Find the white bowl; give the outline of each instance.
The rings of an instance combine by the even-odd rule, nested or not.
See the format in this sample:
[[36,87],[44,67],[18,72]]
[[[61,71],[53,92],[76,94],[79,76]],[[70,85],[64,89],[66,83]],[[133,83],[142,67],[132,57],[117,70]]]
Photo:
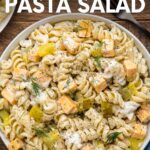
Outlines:
[[0,34],[2,32],[9,22],[12,17],[13,14],[15,10],[15,7],[13,7],[11,11],[0,23]]
[[[102,17],[87,14],[73,13],[71,14],[65,14],[53,16],[49,17],[35,23],[24,30],[16,37],[14,39],[7,47],[3,53],[0,58],[0,60],[8,58],[12,50],[15,49],[15,48],[20,40],[24,39],[35,29],[39,26],[43,24],[49,23],[48,22],[53,24],[54,23],[67,20],[72,20],[85,19],[89,19],[95,21],[101,21],[105,22],[109,24],[113,24],[120,28],[120,29],[128,34],[128,36],[134,39],[135,43],[140,51],[141,51],[143,55],[147,61],[147,64],[150,71],[150,55],[145,47],[134,35],[122,26],[110,20],[106,19]],[[141,150],[145,150],[144,149],[147,145],[150,140],[150,124],[149,124],[147,136],[141,148]],[[4,137],[3,133],[0,133],[0,135],[2,139],[6,145],[7,147],[9,143],[9,141]]]

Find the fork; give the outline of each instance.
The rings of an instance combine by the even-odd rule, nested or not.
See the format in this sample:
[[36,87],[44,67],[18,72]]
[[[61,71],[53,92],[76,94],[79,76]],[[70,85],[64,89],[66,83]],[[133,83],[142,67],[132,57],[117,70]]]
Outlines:
[[[131,13],[127,13],[125,12],[127,11],[123,10],[118,13],[113,13],[113,15],[114,15],[118,18],[124,20],[126,20],[134,24],[139,28],[146,34],[147,34],[147,35],[150,39],[150,31],[149,31],[135,19]],[[118,0],[110,0],[110,4],[112,9],[116,9],[118,4]],[[105,5],[106,5],[107,1],[108,0],[102,0]]]

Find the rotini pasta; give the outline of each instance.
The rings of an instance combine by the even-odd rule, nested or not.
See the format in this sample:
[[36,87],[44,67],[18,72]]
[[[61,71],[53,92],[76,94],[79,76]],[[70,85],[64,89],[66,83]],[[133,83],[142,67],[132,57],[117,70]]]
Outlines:
[[48,150],[48,146],[47,148],[46,144],[44,144],[44,143],[41,139],[37,137],[33,137],[32,139],[28,140],[26,140],[26,144],[25,149],[32,150],[38,149],[39,150]]
[[[127,34],[117,27],[103,22],[94,22],[90,20],[80,20],[76,21],[63,21],[52,25],[49,23],[42,25],[30,33],[27,38],[20,41],[17,46],[10,54],[7,60],[1,60],[0,65],[0,89],[1,93],[0,102],[0,128],[5,135],[10,141],[9,149],[15,145],[18,140],[17,146],[25,150],[120,150],[130,150],[135,142],[143,141],[146,136],[147,130],[147,126],[150,116],[149,112],[150,90],[150,79],[148,73],[148,67],[142,54],[135,45],[134,40],[130,38]],[[140,148],[137,143],[136,149]]]
[[102,101],[107,101],[107,102],[119,105],[122,107],[124,107],[124,102],[121,95],[116,91],[112,91],[106,90],[105,91],[100,93],[96,98],[97,103],[100,103]]
[[108,141],[107,140],[107,136],[110,129],[108,125],[107,124],[107,120],[103,118],[103,116],[99,114],[96,110],[92,109],[88,110],[90,111],[87,111],[85,115],[91,120],[91,122],[96,130],[98,135],[99,135],[104,142]]
[[20,50],[17,49],[13,51],[12,50],[11,57],[13,64],[13,68],[26,68],[26,65],[24,61],[23,60],[22,55]]
[[2,61],[1,62],[0,78],[0,87],[4,88],[8,82],[9,80],[12,76],[11,72],[12,70],[12,60],[7,60],[9,61],[4,60]]
[[87,128],[91,126],[90,122],[86,119],[87,120],[83,120],[80,118],[68,118],[67,116],[63,115],[61,116],[60,117],[58,123],[58,127],[62,129],[69,129],[74,131],[77,130],[81,130],[85,128]]

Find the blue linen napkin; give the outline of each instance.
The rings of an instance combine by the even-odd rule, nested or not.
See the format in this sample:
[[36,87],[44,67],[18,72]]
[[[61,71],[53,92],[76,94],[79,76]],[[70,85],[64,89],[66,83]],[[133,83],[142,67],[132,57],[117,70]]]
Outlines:
[[149,143],[145,150],[150,150],[150,141]]

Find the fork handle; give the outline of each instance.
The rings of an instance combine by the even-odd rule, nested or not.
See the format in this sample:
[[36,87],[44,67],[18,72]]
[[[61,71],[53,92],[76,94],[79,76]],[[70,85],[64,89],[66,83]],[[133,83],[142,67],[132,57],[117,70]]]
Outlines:
[[149,31],[135,19],[132,15],[128,14],[127,13],[125,17],[126,19],[127,20],[134,24],[139,28],[150,38],[150,31]]
[[130,20],[132,21],[128,20],[131,22],[135,24],[135,26],[136,24],[138,28],[140,28],[150,39],[150,31],[149,31],[142,25],[137,21],[135,20],[136,21]]

